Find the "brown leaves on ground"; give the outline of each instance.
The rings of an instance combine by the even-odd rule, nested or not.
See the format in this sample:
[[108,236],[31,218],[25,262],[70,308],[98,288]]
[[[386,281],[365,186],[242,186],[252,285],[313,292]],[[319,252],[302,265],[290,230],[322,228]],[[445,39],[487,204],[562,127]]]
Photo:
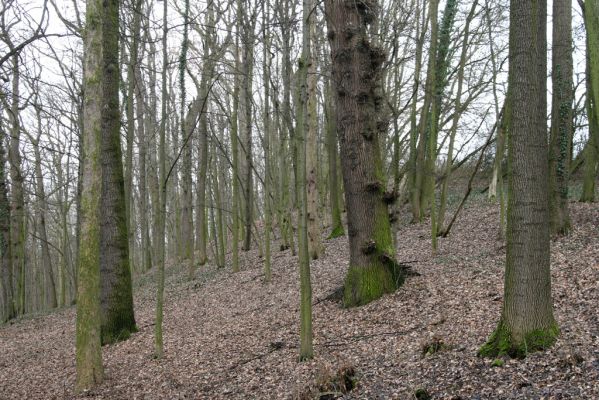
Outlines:
[[[400,290],[366,306],[349,310],[326,298],[342,284],[347,264],[347,238],[328,240],[326,254],[312,264],[315,360],[298,363],[298,341],[299,291],[297,261],[288,251],[273,253],[273,284],[262,283],[262,262],[255,252],[242,253],[243,271],[237,274],[202,266],[195,280],[187,283],[185,266],[170,267],[165,302],[165,358],[153,360],[154,288],[148,275],[136,290],[136,316],[140,330],[127,341],[103,348],[106,382],[83,397],[102,399],[258,399],[295,398],[307,393],[317,398],[328,393],[334,398],[385,399],[412,399],[417,391],[438,399],[599,399],[599,206],[571,203],[574,231],[568,236],[552,241],[552,267],[554,302],[561,335],[556,345],[546,352],[532,354],[523,361],[509,360],[502,362],[478,358],[475,353],[496,326],[501,306],[505,247],[497,239],[498,214],[494,205],[470,207],[461,217],[449,238],[441,239],[437,256],[431,257],[428,225],[407,226],[399,233],[399,261],[418,261],[411,264],[421,276],[410,277]],[[0,328],[0,399],[59,399],[75,397],[74,325],[75,309],[71,308],[45,316],[39,316]],[[338,372],[350,368],[357,387],[350,391],[341,389]],[[443,348],[423,353],[423,345],[443,343]]]

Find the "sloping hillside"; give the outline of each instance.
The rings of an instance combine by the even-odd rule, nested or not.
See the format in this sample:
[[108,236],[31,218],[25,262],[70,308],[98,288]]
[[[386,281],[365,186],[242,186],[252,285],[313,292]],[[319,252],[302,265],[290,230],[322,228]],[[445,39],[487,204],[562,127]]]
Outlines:
[[[103,348],[107,381],[85,397],[100,399],[243,399],[306,398],[327,392],[322,398],[336,398],[340,389],[329,384],[340,369],[348,375],[343,386],[358,385],[344,397],[366,399],[407,399],[429,395],[436,399],[537,399],[599,399],[599,206],[571,203],[574,230],[570,236],[553,241],[552,264],[555,309],[562,333],[555,347],[544,353],[532,354],[523,361],[479,359],[475,352],[495,327],[501,308],[504,247],[496,240],[498,215],[494,206],[478,205],[463,213],[450,238],[440,240],[440,252],[432,259],[427,225],[406,226],[400,233],[398,260],[410,263],[420,276],[411,277],[400,290],[360,309],[343,309],[329,296],[341,285],[347,264],[347,238],[326,241],[326,256],[312,263],[314,315],[315,360],[303,363],[297,362],[299,298],[297,260],[287,251],[273,254],[273,284],[263,284],[261,276],[262,263],[255,252],[242,253],[242,272],[235,274],[208,266],[199,271],[196,279],[188,283],[184,266],[171,266],[167,283],[165,317],[165,359],[152,359],[153,341],[154,289],[150,276],[143,277],[136,290],[136,315],[140,331],[127,341]],[[0,328],[0,399],[61,399],[74,397],[74,307],[50,315],[34,317]]]

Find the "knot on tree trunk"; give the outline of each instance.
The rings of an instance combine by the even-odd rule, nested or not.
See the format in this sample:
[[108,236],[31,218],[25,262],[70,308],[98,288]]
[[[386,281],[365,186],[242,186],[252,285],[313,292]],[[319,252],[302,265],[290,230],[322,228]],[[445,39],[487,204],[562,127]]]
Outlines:
[[380,181],[376,180],[375,181],[371,181],[366,184],[366,190],[369,192],[379,192],[383,190],[383,186]]
[[370,240],[366,242],[363,245],[361,249],[362,253],[367,255],[370,254],[374,253],[376,250],[376,244],[374,240]]

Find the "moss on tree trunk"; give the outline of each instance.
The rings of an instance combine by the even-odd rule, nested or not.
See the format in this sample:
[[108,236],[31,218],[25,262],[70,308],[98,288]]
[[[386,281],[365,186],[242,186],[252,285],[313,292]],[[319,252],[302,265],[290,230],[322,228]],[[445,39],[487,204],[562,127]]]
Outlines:
[[506,261],[503,310],[497,329],[492,333],[488,342],[479,351],[480,356],[492,356],[505,355],[522,358],[532,351],[544,350],[553,344],[559,332],[553,313],[551,291],[548,192],[548,175],[546,103],[546,48],[546,25],[547,1],[527,2],[512,0],[510,9],[509,74],[510,111],[508,146],[508,207],[506,241]]
[[376,22],[378,5],[376,0],[349,2],[339,0],[327,0],[326,7],[328,34],[333,61],[332,72],[337,109],[337,133],[339,138],[348,220],[348,235],[350,247],[350,268],[345,282],[344,303],[347,307],[362,305],[396,289],[398,281],[392,279],[395,253],[389,219],[388,198],[385,193],[385,178],[380,149],[380,137],[388,132],[388,122],[383,111],[385,100],[382,88],[382,65],[386,57],[384,50],[375,44],[370,36],[368,26]]

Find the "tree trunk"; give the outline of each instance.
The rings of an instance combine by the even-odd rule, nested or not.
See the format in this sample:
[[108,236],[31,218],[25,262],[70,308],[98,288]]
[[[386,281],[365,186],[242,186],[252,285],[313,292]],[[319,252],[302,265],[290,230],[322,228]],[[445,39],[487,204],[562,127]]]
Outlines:
[[549,182],[550,192],[549,196],[551,232],[555,234],[567,234],[571,227],[568,204],[569,164],[571,149],[571,138],[573,134],[573,103],[574,99],[573,86],[572,24],[572,5],[570,0],[553,0],[553,32],[552,69],[552,88],[553,86],[551,129],[549,152]]
[[306,135],[310,129],[308,106],[309,102],[308,81],[309,62],[311,51],[311,37],[310,22],[312,6],[312,0],[303,0],[302,52],[298,67],[299,87],[300,94],[298,107],[297,126],[294,134],[297,153],[297,164],[296,187],[298,218],[298,247],[300,282],[300,360],[307,360],[313,358],[312,307],[312,297],[308,235],[308,209],[306,165]]
[[79,261],[76,332],[77,390],[82,391],[102,382],[103,378],[100,333],[101,320],[100,297],[100,243],[102,174],[101,163],[103,120],[103,109],[107,99],[103,93],[103,78],[105,63],[102,57],[106,40],[105,31],[106,18],[118,18],[118,1],[91,0],[87,2],[86,15],[87,24],[84,45],[84,74],[83,145],[84,153],[81,210],[81,235]]
[[269,16],[268,4],[263,3],[262,8],[263,20],[265,27],[263,31],[263,69],[264,91],[264,119],[263,124],[264,128],[263,137],[264,135],[263,144],[265,173],[264,182],[264,246],[265,250],[264,255],[264,266],[265,282],[270,282],[272,277],[271,266],[271,245],[272,211],[271,190],[272,185],[271,166],[271,150],[270,152],[271,140],[270,89],[271,60],[270,55],[270,33],[267,27],[267,23]]
[[328,239],[339,237],[345,235],[344,227],[342,222],[341,203],[342,200],[339,192],[339,173],[337,168],[338,156],[338,145],[336,127],[337,123],[336,118],[336,111],[334,105],[330,79],[326,81],[325,90],[325,111],[326,133],[329,173],[329,190],[331,213],[331,221],[332,219],[331,230]]
[[20,97],[19,90],[20,71],[19,70],[19,58],[16,54],[11,61],[13,61],[12,74],[13,78],[12,85],[11,110],[10,108],[9,118],[11,125],[9,155],[9,160],[11,183],[11,238],[12,250],[11,248],[13,275],[16,275],[17,285],[16,311],[19,316],[25,312],[25,236],[26,235],[25,224],[24,195],[22,168],[20,148],[20,138],[21,130],[19,118],[19,101]]
[[102,118],[102,140],[100,157],[102,180],[101,187],[100,264],[101,291],[100,295],[101,313],[101,338],[102,344],[112,343],[116,341],[127,339],[131,333],[136,331],[133,307],[131,275],[129,259],[129,241],[125,191],[120,136],[119,81],[119,58],[118,37],[119,33],[118,2],[114,2],[109,10],[116,15],[106,14],[102,33],[103,41],[102,52],[103,50],[102,93],[103,97]]
[[184,146],[182,157],[181,210],[181,225],[180,229],[181,249],[180,259],[187,260],[193,265],[194,240],[193,221],[192,157],[193,145],[193,132],[195,128],[196,116],[186,119],[186,87],[185,82],[187,63],[187,52],[189,44],[188,40],[189,22],[189,12],[190,4],[189,0],[185,0],[184,5],[184,30],[181,53],[179,63],[179,82],[181,94],[180,97],[180,122],[181,146]]
[[46,222],[47,218],[46,211],[48,209],[41,163],[42,161],[39,146],[39,141],[41,136],[42,128],[41,111],[39,107],[36,107],[36,116],[38,127],[37,137],[29,136],[30,141],[33,146],[35,160],[35,164],[34,168],[35,172],[36,219],[36,228],[38,239],[40,243],[42,272],[43,276],[42,284],[43,294],[43,302],[42,300],[43,309],[52,309],[57,307],[56,287],[53,273],[52,258],[50,252],[47,234]]
[[326,8],[328,31],[333,63],[332,68],[336,94],[339,136],[348,220],[348,230],[350,246],[350,266],[345,282],[344,303],[347,307],[365,304],[397,288],[398,284],[393,273],[396,263],[387,205],[384,192],[385,182],[379,144],[379,136],[387,131],[387,121],[383,120],[381,110],[384,102],[381,86],[381,67],[385,57],[384,51],[370,43],[367,26],[376,18],[377,1],[359,1],[356,6],[341,0],[326,0]]
[[156,243],[157,248],[157,260],[158,266],[156,270],[156,285],[157,289],[156,306],[156,318],[154,330],[154,354],[156,358],[162,358],[163,354],[163,331],[162,327],[163,319],[163,304],[165,273],[165,253],[166,247],[165,238],[166,216],[166,197],[167,193],[166,170],[166,129],[168,92],[167,94],[168,56],[167,50],[168,42],[168,2],[164,0],[163,7],[162,57],[161,88],[161,119],[159,137],[159,158],[158,162],[159,172],[159,176],[158,180],[160,189],[159,191],[156,236],[158,243]]
[[464,72],[467,56],[467,51],[469,46],[470,24],[473,18],[479,0],[475,0],[470,10],[470,12],[466,20],[458,70],[457,82],[457,90],[454,108],[454,113],[450,135],[450,139],[445,167],[445,175],[443,180],[438,218],[438,226],[435,233],[443,231],[443,227],[445,223],[445,216],[448,186],[451,175],[453,154],[458,124],[461,114],[461,99],[463,87]]
[[480,355],[492,357],[503,355],[522,358],[532,351],[547,349],[556,341],[559,330],[553,315],[551,291],[549,218],[548,201],[548,168],[546,108],[546,54],[547,50],[546,33],[547,6],[545,0],[533,1],[512,0],[510,4],[509,91],[512,108],[508,144],[509,161],[508,174],[509,197],[508,201],[507,250],[503,309],[499,324],[486,345],[481,348]]
[[597,170],[599,166],[599,0],[585,0],[584,7],[585,26],[587,34],[587,107],[589,118],[589,145],[586,146],[585,159],[585,167],[583,189],[581,201],[586,202],[593,202],[595,199],[595,183],[597,176]]
[[[126,119],[127,117],[126,136],[125,179],[125,200],[127,221],[129,226],[134,226],[133,209],[133,148],[135,132],[135,125],[134,114],[135,116],[134,104],[135,94],[137,90],[138,83],[135,75],[139,57],[138,53],[141,27],[141,8],[142,0],[133,0],[132,4],[133,24],[131,34],[132,36],[131,47],[127,69]],[[134,248],[135,242],[134,229],[128,230],[128,253],[130,257],[129,263],[132,268],[134,265]]]
[[[16,316],[16,311],[14,295],[13,277],[10,236],[11,207],[8,197],[8,187],[5,168],[6,162],[6,155],[4,147],[4,141],[0,140],[0,276],[2,289],[1,293],[2,297],[2,310],[0,310],[0,322],[4,322]],[[4,133],[1,127],[0,121],[0,131]]]
[[[311,50],[304,62],[307,62],[307,110],[308,128],[305,133],[306,139],[306,164],[307,206],[308,244],[310,258],[314,260],[319,258],[324,251],[324,249],[321,238],[320,224],[321,220],[318,214],[318,196],[317,179],[318,175],[317,170],[318,163],[317,156],[318,147],[317,143],[318,135],[317,96],[316,92],[318,83],[317,66],[317,56],[316,58]],[[315,15],[310,18],[308,29],[311,37],[316,37],[315,33]]]

